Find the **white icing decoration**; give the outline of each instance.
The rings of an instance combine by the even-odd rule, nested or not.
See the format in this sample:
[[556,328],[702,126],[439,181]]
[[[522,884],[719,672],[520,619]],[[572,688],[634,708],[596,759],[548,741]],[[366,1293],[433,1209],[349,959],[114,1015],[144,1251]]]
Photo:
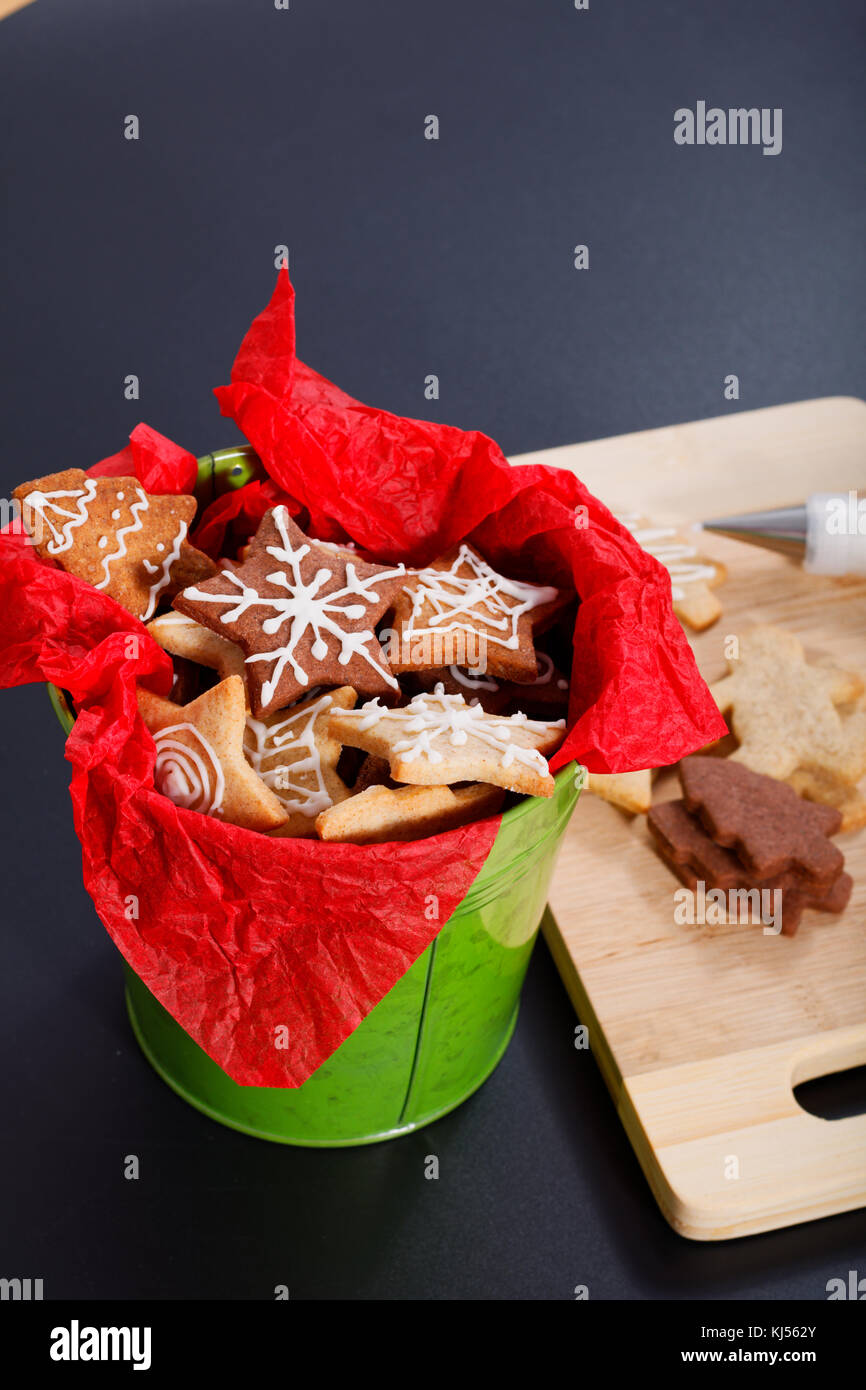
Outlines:
[[716,572],[715,566],[703,564],[686,564],[682,562],[698,555],[697,549],[686,542],[674,527],[658,527],[642,526],[640,516],[634,512],[617,517],[642,548],[659,560],[671,575],[673,600],[680,601],[686,597],[684,587],[699,582],[706,582],[713,578]]
[[187,533],[187,522],[183,520],[173,544],[172,549],[160,566],[145,559],[142,564],[149,574],[157,574],[157,579],[148,592],[148,604],[141,620],[146,621],[150,618],[155,610],[159,595],[165,587],[169,584],[171,567],[180,556],[183,543]]
[[[469,629],[480,629],[486,641],[512,650],[519,648],[518,621],[527,612],[558,597],[559,591],[554,587],[534,585],[508,579],[500,575],[466,545],[462,545],[449,570],[426,569],[416,572],[411,592],[412,610],[404,631],[404,639]],[[433,608],[432,626],[416,627],[416,621],[427,603]],[[470,566],[471,575],[459,575],[458,570],[464,565]]]
[[149,501],[143,489],[136,487],[137,500],[130,505],[130,513],[132,520],[128,525],[117,530],[115,537],[118,546],[117,550],[103,559],[102,565],[104,578],[94,586],[98,589],[104,589],[111,579],[109,571],[110,566],[114,560],[126,556],[127,552],[126,537],[141,530],[144,526],[141,514],[149,508]]
[[499,683],[494,679],[475,672],[471,670],[464,670],[457,666],[452,665],[448,669],[451,676],[455,682],[469,690],[483,690],[494,692],[499,691]]
[[125,495],[124,492],[121,491],[116,493],[116,499],[120,501],[123,500]]
[[108,545],[108,536],[101,536],[98,541],[98,548],[102,549]]
[[453,747],[461,747],[472,737],[501,754],[501,764],[506,769],[516,761],[530,766],[544,776],[548,771],[547,761],[537,749],[527,748],[512,740],[512,732],[518,728],[541,734],[565,728],[565,721],[534,721],[519,712],[509,717],[488,715],[478,703],[467,704],[461,695],[447,695],[441,682],[432,693],[415,696],[407,706],[394,709],[383,707],[377,698],[366,703],[356,710],[340,711],[340,718],[356,719],[362,733],[381,723],[394,725],[408,736],[393,744],[392,751],[401,754],[403,761],[409,763],[423,757],[433,766],[442,762],[441,744],[447,742]]
[[[539,669],[537,677],[531,682],[521,683],[533,686],[547,685],[552,681],[554,673],[554,665],[552,659],[548,654],[541,652],[536,652]],[[564,691],[568,690],[568,681],[558,676],[556,682],[557,688]]]
[[[493,678],[472,670],[466,670],[453,665],[447,668],[453,680],[467,689],[497,692],[500,688],[499,682]],[[538,674],[533,681],[519,683],[529,686],[537,686],[549,684],[553,678],[554,668],[553,661],[546,653],[536,652],[537,661],[539,668]],[[568,690],[568,682],[560,677],[556,681],[557,689]]]
[[[34,490],[24,498],[24,506],[32,508],[51,533],[52,539],[47,546],[47,552],[51,555],[57,555],[69,550],[73,543],[72,532],[89,519],[88,506],[98,493],[95,479],[87,477],[84,489],[60,490],[45,492]],[[54,501],[59,498],[72,500],[78,499],[72,512]],[[55,520],[60,517],[68,518],[65,522],[55,525]]]
[[157,620],[161,625],[166,624],[181,626],[186,626],[197,627],[201,626],[192,618],[177,612],[171,612],[160,615]]
[[357,551],[357,547],[355,543],[350,540],[343,542],[338,542],[318,540],[314,543],[336,553],[347,550],[352,551]]
[[120,509],[114,509],[111,514],[111,518],[114,520],[118,520],[122,514]]
[[[189,723],[179,723],[158,731],[153,735],[157,750],[157,757],[154,771],[155,783],[159,790],[179,806],[213,816],[221,814],[225,788],[224,773],[219,759],[210,743],[195,726]],[[199,747],[191,747],[185,742],[173,736],[182,732],[190,736]]]
[[[246,662],[268,662],[274,667],[262,687],[262,705],[267,706],[273,699],[288,664],[299,685],[307,685],[310,677],[294,656],[298,645],[308,630],[314,635],[311,652],[314,661],[323,662],[330,652],[323,632],[340,643],[337,661],[345,666],[355,657],[362,657],[392,688],[399,689],[397,680],[380,664],[380,649],[373,630],[367,628],[355,633],[343,629],[331,614],[356,622],[365,617],[365,605],[379,602],[375,585],[406,573],[404,565],[359,580],[354,564],[346,564],[346,586],[322,595],[318,593],[332,576],[330,569],[321,568],[307,584],[301,577],[301,562],[311,549],[306,543],[293,550],[286,528],[288,513],[284,505],[276,507],[272,515],[283,545],[266,547],[267,553],[281,564],[291,568],[291,578],[284,568],[265,575],[267,583],[286,590],[289,597],[263,597],[231,569],[225,568],[220,576],[235,587],[237,592],[217,594],[190,587],[184,590],[185,599],[233,606],[219,616],[223,624],[235,623],[251,607],[270,609],[274,615],[261,621],[262,632],[269,637],[290,623],[289,639],[283,647],[246,656]],[[340,600],[360,598],[360,603],[341,604]]]
[[[328,694],[299,712],[288,712],[277,722],[268,724],[247,714],[246,725],[245,753],[254,770],[272,790],[288,811],[301,813],[312,818],[333,804],[323,778],[320,756],[315,737],[315,722],[318,716],[332,705],[332,697]],[[282,752],[288,746],[297,757],[276,767],[262,770],[264,760]],[[303,782],[311,773],[313,783],[312,787]]]

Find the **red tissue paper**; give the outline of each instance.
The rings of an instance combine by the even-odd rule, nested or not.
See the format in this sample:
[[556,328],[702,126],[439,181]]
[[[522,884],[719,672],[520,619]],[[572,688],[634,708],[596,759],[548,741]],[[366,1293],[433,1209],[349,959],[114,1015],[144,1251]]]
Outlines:
[[[67,742],[75,826],[82,848],[84,880],[101,920],[133,970],[191,1037],[240,1085],[298,1087],[331,1055],[421,954],[464,896],[483,865],[499,828],[498,816],[417,842],[362,846],[267,837],[176,806],[153,789],[154,744],[136,710],[136,682],[166,695],[173,675],[170,661],[137,620],[100,591],[42,560],[20,534],[0,534],[0,686],[49,681],[71,693],[77,716]],[[217,556],[228,525],[239,519],[247,534],[267,507],[284,500],[320,538],[349,538],[378,558],[421,563],[464,537],[507,574],[576,588],[581,600],[576,620],[568,735],[552,766],[578,758],[596,772],[669,764],[726,732],[671,607],[669,576],[572,475],[545,467],[510,468],[496,445],[481,434],[402,418],[358,404],[294,357],[294,292],[283,270],[270,304],[247,333],[219,402],[255,447],[268,476],[206,507],[193,537]],[[141,425],[125,450],[91,469],[109,475],[132,471],[151,492],[188,492],[194,479],[192,455]],[[430,891],[439,898],[439,920],[428,918]]]

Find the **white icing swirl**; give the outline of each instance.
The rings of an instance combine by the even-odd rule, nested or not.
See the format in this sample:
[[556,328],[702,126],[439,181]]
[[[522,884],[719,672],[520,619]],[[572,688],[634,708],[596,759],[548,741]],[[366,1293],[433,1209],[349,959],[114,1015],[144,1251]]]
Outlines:
[[[213,816],[221,815],[225,789],[225,779],[220,761],[214,749],[198,728],[189,723],[179,723],[158,731],[153,735],[157,750],[154,778],[157,789],[179,806]],[[182,732],[193,744],[177,737]]]

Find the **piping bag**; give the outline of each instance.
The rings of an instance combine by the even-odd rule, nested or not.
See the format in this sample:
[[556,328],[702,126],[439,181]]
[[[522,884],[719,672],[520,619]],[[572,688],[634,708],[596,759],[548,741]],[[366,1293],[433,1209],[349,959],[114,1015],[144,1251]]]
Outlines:
[[815,493],[804,504],[708,520],[701,523],[704,530],[726,534],[742,541],[785,552],[802,559],[806,571],[829,576],[866,575],[866,496],[860,497],[854,489],[846,493]]

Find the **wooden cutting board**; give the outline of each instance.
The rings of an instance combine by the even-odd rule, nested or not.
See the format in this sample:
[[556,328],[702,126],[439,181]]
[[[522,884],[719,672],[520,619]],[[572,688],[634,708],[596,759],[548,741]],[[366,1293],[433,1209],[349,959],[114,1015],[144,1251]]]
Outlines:
[[[680,926],[673,921],[676,880],[652,851],[644,816],[633,818],[585,794],[562,847],[544,932],[653,1193],[669,1223],[684,1236],[708,1241],[758,1232],[866,1205],[866,1115],[826,1122],[801,1109],[792,1087],[820,1075],[866,1063],[866,829],[837,837],[856,885],[850,904],[840,918],[808,911],[795,938],[766,936],[755,926]],[[809,492],[866,487],[866,401],[834,397],[521,456],[515,463],[546,462],[573,469],[614,510],[640,512],[661,520],[689,521],[802,501]],[[795,631],[811,655],[866,672],[866,581],[815,578],[781,555],[707,533],[699,539],[701,551],[725,563],[729,579],[717,592],[725,612],[709,631],[689,635],[703,676],[711,682],[725,673],[723,641],[758,620]],[[678,794],[677,777],[666,771],[654,782],[654,801]]]

